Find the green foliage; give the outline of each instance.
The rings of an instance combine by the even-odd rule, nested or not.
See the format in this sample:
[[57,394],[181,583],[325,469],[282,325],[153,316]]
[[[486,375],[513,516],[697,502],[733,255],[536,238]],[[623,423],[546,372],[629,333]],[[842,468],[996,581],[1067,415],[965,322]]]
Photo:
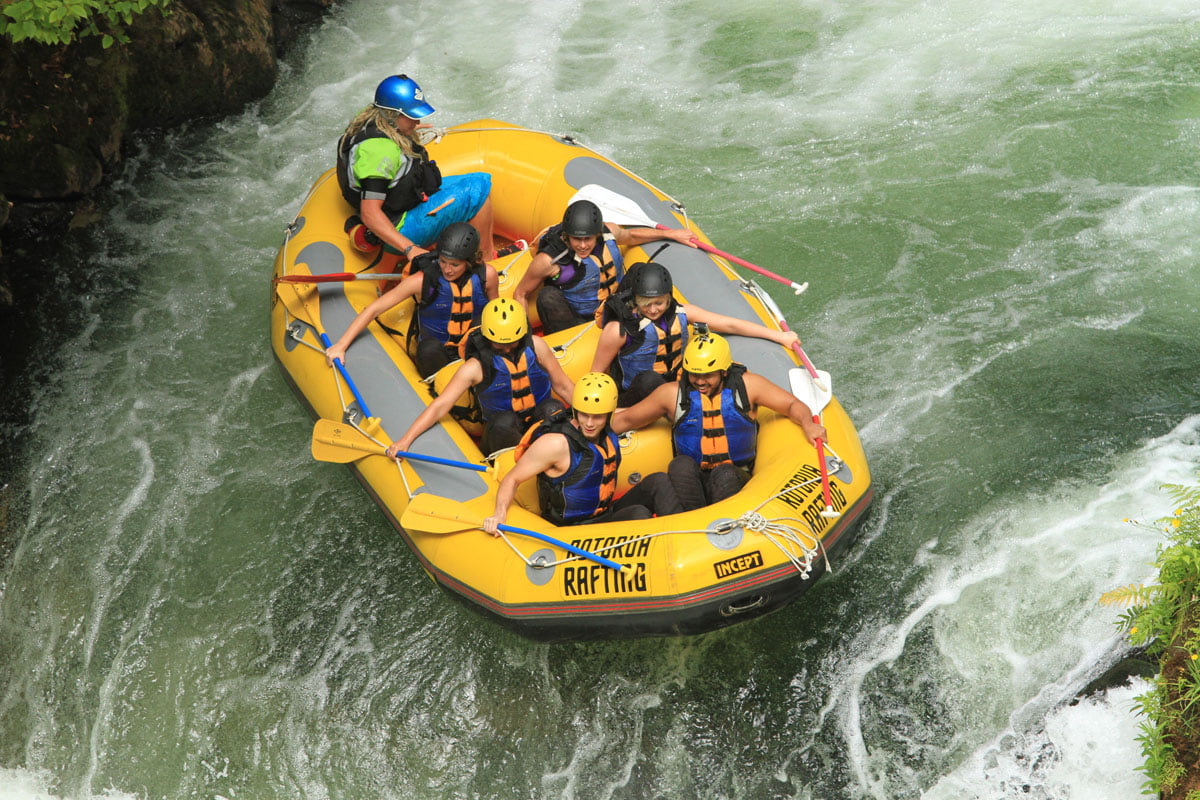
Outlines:
[[115,42],[128,43],[125,26],[130,25],[134,17],[154,8],[165,14],[171,0],[0,0],[0,35],[15,43],[27,40],[50,45],[67,45],[80,38],[101,35],[103,48],[111,47]]
[[1157,587],[1150,587],[1134,584],[1105,592],[1100,599],[1101,605],[1116,606],[1143,606],[1150,602]]
[[[1131,585],[1106,592],[1101,599],[1103,604],[1129,606],[1117,622],[1135,646],[1146,646],[1148,654],[1159,658],[1163,667],[1149,691],[1137,699],[1136,710],[1147,718],[1138,737],[1145,760],[1142,770],[1147,776],[1144,791],[1154,794],[1171,792],[1186,775],[1170,739],[1179,735],[1193,741],[1200,732],[1200,597],[1196,596],[1200,581],[1200,487],[1169,485],[1164,487],[1180,506],[1171,516],[1160,520],[1150,528],[1167,534],[1167,541],[1159,547],[1154,565],[1160,574],[1156,586]],[[1197,792],[1190,792],[1187,800],[1200,800]]]

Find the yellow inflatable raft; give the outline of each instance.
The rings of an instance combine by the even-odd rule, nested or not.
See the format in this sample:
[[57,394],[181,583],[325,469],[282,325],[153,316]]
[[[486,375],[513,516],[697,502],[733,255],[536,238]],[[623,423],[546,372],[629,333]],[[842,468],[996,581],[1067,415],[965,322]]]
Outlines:
[[[568,640],[700,633],[782,608],[803,593],[849,546],[873,495],[870,474],[855,428],[829,388],[829,374],[814,370],[804,355],[763,340],[729,336],[735,360],[797,394],[820,416],[828,432],[823,471],[816,450],[794,423],[760,408],[757,462],[753,476],[739,495],[696,511],[649,520],[557,527],[540,518],[534,480],[522,486],[507,521],[513,529],[496,539],[478,527],[492,511],[498,482],[513,464],[513,453],[482,454],[471,434],[448,416],[418,439],[413,449],[433,460],[389,459],[382,450],[403,433],[457,365],[440,372],[432,387],[422,382],[397,332],[407,330],[412,301],[385,315],[350,346],[343,370],[328,367],[322,351],[379,292],[383,280],[371,279],[371,257],[352,247],[343,226],[351,213],[332,170],[319,177],[287,231],[275,263],[270,327],[273,350],[286,378],[317,420],[313,451],[318,459],[348,463],[436,584],[534,640]],[[672,271],[678,301],[778,328],[787,326],[774,302],[755,282],[739,276],[673,200],[630,172],[569,139],[485,119],[447,130],[428,148],[446,175],[482,170],[492,174],[498,244],[522,238],[532,243],[581,190],[613,200],[602,208],[608,221],[691,228],[706,249],[654,242],[625,253],[626,265],[653,257]],[[651,472],[664,470],[673,453],[666,420],[623,436],[619,493]],[[589,370],[600,329],[591,324],[547,337],[573,381]],[[491,261],[500,276],[500,295],[511,295],[532,256],[527,250]],[[362,272],[354,281],[288,282],[281,278]]]

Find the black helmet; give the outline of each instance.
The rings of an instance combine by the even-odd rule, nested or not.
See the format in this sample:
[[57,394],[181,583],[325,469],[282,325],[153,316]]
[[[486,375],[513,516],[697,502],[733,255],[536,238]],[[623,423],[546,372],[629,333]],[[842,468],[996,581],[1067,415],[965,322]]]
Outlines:
[[568,236],[583,237],[600,235],[604,232],[605,228],[601,212],[596,204],[587,200],[578,200],[569,205],[564,214],[562,223],[563,235]]
[[652,261],[631,266],[631,272],[636,268],[632,289],[635,296],[648,297],[655,297],[672,294],[673,283],[671,275],[666,267],[656,262]]
[[479,232],[467,222],[457,222],[449,225],[437,238],[438,255],[453,259],[472,261],[478,253],[480,242]]

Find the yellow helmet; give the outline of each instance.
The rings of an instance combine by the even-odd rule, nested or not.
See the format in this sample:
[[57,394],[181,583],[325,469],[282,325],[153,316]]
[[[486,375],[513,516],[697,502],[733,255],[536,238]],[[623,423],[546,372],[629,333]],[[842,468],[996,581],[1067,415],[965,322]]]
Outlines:
[[705,374],[728,369],[732,363],[731,351],[728,342],[721,336],[714,333],[708,332],[691,337],[684,351],[682,362],[682,369],[688,372],[698,374]]
[[487,303],[481,313],[481,329],[486,339],[494,343],[504,344],[518,341],[524,337],[529,330],[527,314],[521,306],[508,298],[498,298]]
[[572,406],[576,411],[588,414],[610,414],[617,408],[618,387],[612,377],[605,373],[591,372],[584,375],[576,382],[572,399]]

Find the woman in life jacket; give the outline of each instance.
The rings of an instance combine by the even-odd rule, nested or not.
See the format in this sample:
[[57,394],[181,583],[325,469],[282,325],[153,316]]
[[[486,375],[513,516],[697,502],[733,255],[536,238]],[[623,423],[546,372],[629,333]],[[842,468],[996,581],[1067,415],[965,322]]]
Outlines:
[[757,453],[758,409],[763,405],[799,425],[809,440],[827,436],[824,427],[815,421],[807,405],[783,388],[733,362],[728,342],[716,333],[702,333],[691,338],[684,352],[680,380],[662,385],[641,402],[613,414],[612,428],[619,433],[641,428],[664,416],[671,421],[674,456],[667,471],[684,510],[690,510],[722,500],[740,491],[751,475]]
[[645,227],[624,228],[604,221],[599,206],[588,200],[578,200],[568,205],[561,223],[550,227],[539,240],[536,254],[514,291],[512,298],[528,310],[528,300],[536,294],[536,306],[544,334],[552,333],[594,320],[596,311],[609,295],[613,293],[624,274],[623,251],[629,247],[661,240],[673,241],[695,247],[694,234],[686,229],[659,230]]
[[499,525],[504,523],[519,485],[526,480],[537,477],[542,516],[556,526],[618,520],[644,519],[656,514],[679,513],[681,507],[665,475],[641,481],[619,498],[615,496],[621,457],[619,442],[609,423],[617,401],[617,387],[611,377],[602,373],[587,373],[575,384],[571,413],[563,412],[539,424],[534,440],[499,484],[494,514],[483,521],[483,529],[499,536]]
[[376,89],[373,102],[351,120],[337,146],[337,176],[342,194],[354,211],[345,228],[356,248],[370,252],[382,245],[380,261],[385,271],[393,271],[401,258],[410,259],[430,248],[444,229],[455,222],[469,222],[480,234],[486,261],[495,257],[493,242],[493,212],[490,199],[491,176],[484,171],[444,177],[420,141],[417,129],[431,126],[418,123],[435,113],[418,84],[403,73],[385,78]]
[[524,310],[509,298],[498,298],[488,303],[483,310],[479,328],[471,332],[463,348],[464,359],[444,389],[414,420],[401,437],[388,448],[388,455],[410,450],[418,437],[450,412],[458,398],[470,390],[474,395],[482,412],[483,434],[480,445],[485,454],[516,445],[523,434],[534,421],[563,408],[565,404],[555,397],[570,398],[575,386],[563,371],[550,347],[538,336],[531,334]]
[[412,273],[371,303],[358,314],[338,340],[326,350],[327,361],[332,364],[334,359],[346,360],[346,350],[372,320],[410,297],[415,297],[417,306],[408,342],[411,351],[412,338],[416,339],[415,361],[421,376],[427,377],[458,356],[458,347],[471,328],[479,324],[484,306],[498,295],[498,277],[492,266],[483,264],[478,232],[467,223],[456,223],[445,229],[439,237],[437,253],[425,253],[414,260]]
[[715,332],[765,339],[787,347],[800,343],[796,333],[775,330],[763,325],[712,312],[693,304],[678,304],[673,296],[673,281],[669,270],[658,262],[638,262],[630,267],[625,287],[606,301],[601,318],[603,329],[591,367],[592,371],[611,373],[622,390],[618,401],[621,407],[631,406],[643,399],[664,383],[676,380],[689,338],[689,325],[702,325]]

